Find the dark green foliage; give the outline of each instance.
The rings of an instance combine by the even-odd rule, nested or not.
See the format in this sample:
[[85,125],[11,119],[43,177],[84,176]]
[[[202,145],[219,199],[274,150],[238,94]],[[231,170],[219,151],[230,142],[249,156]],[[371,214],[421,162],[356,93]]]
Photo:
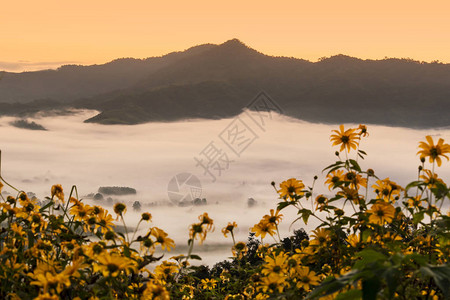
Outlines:
[[100,187],[98,190],[99,193],[109,195],[125,195],[136,194],[136,190],[134,188],[126,187],[119,187],[115,186],[113,187]]
[[27,120],[23,119],[19,120],[18,120],[11,122],[11,125],[20,128],[34,130],[47,130],[46,128],[41,125],[36,123],[33,121],[31,122]]

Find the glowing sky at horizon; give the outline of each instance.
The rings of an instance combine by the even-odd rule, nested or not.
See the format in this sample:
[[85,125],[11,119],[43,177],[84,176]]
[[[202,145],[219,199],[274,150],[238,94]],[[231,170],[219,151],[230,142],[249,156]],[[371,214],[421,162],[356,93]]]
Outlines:
[[381,59],[385,57],[411,58],[417,60],[450,62],[450,1],[382,1],[372,2],[351,0],[347,1],[243,1],[216,2],[212,1],[114,1],[99,0],[59,1],[53,0],[31,1],[18,0],[2,2],[0,13],[0,70],[17,71],[52,68],[65,64],[98,64],[122,57],[145,58],[183,50],[195,45],[207,43],[219,44],[233,38],[238,38],[249,46],[269,55],[296,57],[314,61],[321,57],[335,55],[340,53],[361,58]]

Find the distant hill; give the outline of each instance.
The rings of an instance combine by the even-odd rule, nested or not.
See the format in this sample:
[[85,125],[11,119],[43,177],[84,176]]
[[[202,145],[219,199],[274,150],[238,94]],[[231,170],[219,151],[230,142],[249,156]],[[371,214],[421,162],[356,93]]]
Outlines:
[[73,100],[119,89],[129,87],[158,69],[173,63],[180,59],[197,53],[213,46],[208,44],[190,48],[182,52],[174,52],[161,57],[153,57],[145,59],[124,58],[118,59],[102,65],[80,66],[82,65],[66,65],[61,67],[56,70],[49,70],[30,72],[15,73],[7,72],[0,72],[0,103],[21,103],[44,99],[49,99],[65,103],[69,103]]
[[126,187],[108,186],[110,187],[101,187],[98,189],[98,193],[104,194],[107,195],[134,195],[137,193],[135,189],[134,188]]
[[88,67],[74,66],[63,67],[58,70],[12,74],[6,73],[0,83],[0,102],[21,102],[44,98],[48,101],[56,101],[67,106],[96,109],[102,113],[86,121],[107,124],[135,124],[153,121],[172,121],[189,118],[221,118],[238,115],[259,91],[264,90],[280,105],[286,115],[313,122],[337,123],[348,122],[382,124],[409,127],[433,127],[450,126],[450,64],[423,63],[406,59],[364,60],[342,55],[337,55],[314,63],[302,59],[267,56],[234,39],[219,45],[206,44],[160,57],[143,60],[125,59],[114,61],[108,64]]
[[19,128],[33,130],[41,130],[46,131],[47,129],[41,125],[36,123],[33,121],[30,122],[30,121],[23,119],[18,119],[20,120],[16,120],[10,123],[13,126]]

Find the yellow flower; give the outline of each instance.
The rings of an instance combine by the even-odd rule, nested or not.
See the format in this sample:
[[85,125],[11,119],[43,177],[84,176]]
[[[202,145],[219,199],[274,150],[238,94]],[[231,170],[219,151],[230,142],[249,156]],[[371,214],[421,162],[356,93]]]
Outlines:
[[369,220],[370,223],[375,224],[382,225],[386,222],[389,223],[393,220],[395,213],[395,208],[390,204],[383,201],[379,201],[372,205],[371,209],[367,210],[368,213],[370,213]]
[[356,248],[360,240],[360,236],[356,234],[351,234],[347,236],[347,241],[349,244],[349,246]]
[[399,235],[394,233],[389,232],[383,235],[385,236],[382,237],[385,242],[397,241],[401,241],[402,239],[403,238]]
[[122,216],[126,213],[127,209],[126,205],[122,203],[116,203],[114,206],[114,212],[119,216],[117,217]]
[[140,243],[140,249],[143,254],[153,254],[155,250],[155,243],[149,238],[144,238]]
[[80,201],[78,205],[74,205],[70,210],[70,214],[74,215],[74,220],[77,221],[82,221],[87,220],[88,216],[93,212],[93,208],[92,207],[88,205],[85,205],[82,203]]
[[239,294],[229,294],[223,299],[226,300],[243,300],[246,298],[243,295]]
[[251,227],[251,231],[255,233],[256,236],[261,236],[262,240],[263,239],[265,238],[266,234],[268,234],[272,236],[276,233],[276,228],[274,224],[270,223],[267,222],[267,220],[263,218],[261,221],[252,228]]
[[262,277],[258,287],[257,288],[258,291],[261,291],[265,293],[274,293],[277,289],[280,294],[283,290],[288,284],[286,281],[286,277],[284,276],[279,276],[275,273],[271,273],[270,275]]
[[298,180],[294,178],[291,178],[286,181],[283,181],[280,185],[280,190],[276,191],[280,194],[280,197],[285,199],[286,200],[288,196],[291,200],[295,199],[295,195],[301,196],[304,194],[301,189],[305,188],[305,186],[302,182],[301,180]]
[[188,300],[193,299],[194,295],[194,287],[190,285],[183,285],[181,289],[181,290],[184,294],[182,298],[182,300]]
[[250,300],[255,292],[255,290],[253,286],[249,285],[248,285],[244,288],[243,293],[243,294],[249,298]]
[[332,269],[328,264],[324,264],[322,267],[321,271],[325,274],[325,275],[330,274],[332,273]]
[[227,237],[227,234],[230,233],[232,234],[235,227],[236,228],[237,226],[236,222],[230,223],[232,222],[228,222],[228,225],[222,229],[222,232],[225,237]]
[[221,282],[229,282],[230,280],[231,275],[228,271],[224,270],[223,270],[220,275]]
[[156,279],[161,280],[167,281],[172,275],[178,273],[179,269],[175,263],[166,261],[163,261],[163,263],[159,265],[155,268],[154,272]]
[[395,197],[400,195],[400,192],[404,189],[388,178],[381,180],[377,180],[375,185],[371,187],[376,190],[374,191],[376,192],[379,199],[382,199],[387,202],[395,202]]
[[142,213],[141,218],[141,219],[145,221],[149,221],[150,222],[152,218],[152,215],[151,214],[146,212],[147,213]]
[[[43,293],[45,294],[40,294],[40,295],[34,298],[34,300],[59,300],[60,298],[56,295],[52,295],[48,293]],[[20,299],[19,297],[18,299]]]
[[[424,296],[428,296],[424,298],[432,300],[439,300],[439,296],[435,294],[437,293],[436,292],[435,290],[431,290],[431,292],[424,290],[423,289],[421,293],[423,297]],[[431,297],[427,297],[429,296],[431,296]]]
[[417,152],[417,154],[420,154],[420,157],[423,158],[429,157],[430,164],[436,161],[438,166],[441,166],[442,162],[440,156],[442,156],[449,160],[449,157],[444,153],[450,153],[450,145],[448,144],[444,144],[444,140],[441,138],[439,139],[437,144],[435,146],[433,140],[431,136],[426,136],[426,137],[428,144],[425,142],[419,142],[419,148],[423,149]]
[[362,196],[359,195],[358,190],[346,187],[341,187],[342,191],[340,191],[336,194],[344,196],[349,200],[350,200],[356,204],[360,204],[360,199],[361,201]]
[[260,293],[258,293],[255,297],[254,299],[257,300],[265,300],[270,298],[270,296],[266,294]]
[[155,240],[155,244],[160,244],[163,250],[166,249],[169,251],[173,248],[175,247],[174,241],[166,236],[168,236],[168,234],[167,233],[160,229],[156,227],[153,227],[151,231],[151,235],[155,237],[156,241]]
[[362,177],[360,174],[356,174],[356,173],[352,171],[345,173],[344,179],[345,181],[349,181],[350,183],[350,188],[357,189],[359,189],[361,186],[366,188],[367,186],[367,179]]
[[11,223],[10,229],[16,234],[20,236],[22,236],[26,235],[25,231],[24,231],[22,226],[18,225],[16,224],[18,223],[13,223],[12,225]]
[[272,224],[274,225],[278,225],[282,219],[283,217],[283,215],[278,213],[281,211],[277,210],[275,213],[274,209],[270,209],[270,215],[266,215],[263,217],[267,222]]
[[152,282],[148,282],[147,285],[146,289],[145,289],[141,298],[141,300],[170,300],[170,295],[169,293],[164,286]]
[[237,242],[232,248],[232,253],[234,257],[241,258],[247,253],[248,249],[245,243],[243,242]]
[[29,217],[30,222],[31,221],[33,230],[34,229],[39,228],[44,229],[47,227],[47,223],[42,217],[40,213],[36,213],[32,212]]
[[207,234],[207,230],[204,228],[203,227],[201,223],[195,223],[190,225],[189,234],[190,239],[199,239],[200,244],[202,244],[205,239]]
[[322,194],[321,194],[317,196],[315,200],[316,206],[316,210],[323,211],[328,204],[328,198],[326,197]]
[[438,177],[438,174],[434,173],[434,175],[430,170],[424,169],[424,174],[419,177],[427,184],[428,188],[434,188],[436,187],[436,183],[439,182],[439,183],[444,184],[443,180]]
[[318,228],[318,229],[311,231],[314,233],[310,236],[314,237],[314,240],[317,241],[318,245],[321,246],[325,246],[326,244],[330,239],[329,234],[330,236],[330,232],[328,229],[322,228]]
[[104,247],[107,246],[102,242],[91,242],[90,244],[86,244],[82,246],[83,252],[86,256],[93,258],[97,255],[104,251]]
[[413,208],[422,207],[422,202],[427,202],[423,200],[422,200],[420,195],[419,195],[415,197],[410,197],[408,200],[408,206],[409,208]]
[[204,214],[199,216],[199,220],[200,220],[202,225],[206,225],[206,229],[209,231],[214,231],[213,221],[210,217],[209,219],[208,213],[205,212]]
[[282,276],[288,272],[287,268],[288,266],[287,259],[288,261],[288,255],[283,252],[279,252],[281,253],[273,257],[269,256],[268,255],[265,259],[265,263],[261,272],[262,274],[267,275],[273,274],[273,273],[277,275]]
[[136,264],[134,261],[115,252],[107,253],[109,252],[104,251],[96,257],[97,262],[93,265],[94,272],[100,271],[105,277],[112,276],[110,277],[115,277],[124,270],[127,274],[130,271],[136,271]]
[[73,197],[70,197],[69,202],[76,206],[77,205],[81,204],[81,201]]
[[[27,213],[34,211],[38,211],[40,207],[37,204],[37,199],[29,199],[27,195],[25,193],[21,193],[19,197],[19,202],[22,206],[23,211]],[[21,214],[21,216],[17,216],[18,218],[22,216]]]
[[362,124],[360,124],[358,128],[360,130],[359,135],[365,137],[369,135],[369,133],[367,131],[367,126]]
[[53,198],[55,195],[63,204],[64,202],[64,194],[62,186],[59,184],[55,184],[57,185],[53,185],[51,189],[51,197]]
[[201,288],[204,289],[213,290],[217,285],[217,281],[214,279],[210,279],[206,278],[201,280]]
[[27,275],[35,281],[31,281],[31,285],[39,286],[43,288],[44,293],[53,292],[61,293],[64,287],[64,286],[69,287],[70,285],[70,275],[63,272],[61,273],[57,273],[54,265],[46,263],[39,263],[33,273],[30,273]]
[[306,291],[310,291],[312,285],[318,285],[320,278],[316,274],[314,271],[310,271],[308,267],[302,266],[298,266],[296,269],[297,286],[298,288],[302,288]]
[[336,130],[331,131],[337,134],[335,134],[331,135],[330,139],[333,143],[333,146],[337,145],[341,145],[340,151],[343,151],[346,147],[349,153],[351,149],[352,148],[356,150],[358,145],[358,139],[359,139],[358,135],[355,131],[355,129],[349,129],[345,131],[344,130],[344,125],[340,125],[340,131]]
[[270,244],[261,244],[258,246],[257,253],[256,251],[257,255],[261,258],[264,258],[265,256],[270,254],[272,252],[272,248],[271,248]]
[[328,184],[328,189],[330,190],[333,188],[335,188],[335,184],[340,181],[344,181],[344,171],[342,170],[336,170],[327,174],[326,178],[328,179],[325,181],[325,185]]
[[107,210],[103,210],[103,208],[97,215],[95,219],[96,223],[97,223],[96,227],[100,227],[100,232],[101,230],[104,234],[105,233],[108,231],[112,231],[115,226],[115,224],[113,222],[114,220],[111,214],[109,214]]

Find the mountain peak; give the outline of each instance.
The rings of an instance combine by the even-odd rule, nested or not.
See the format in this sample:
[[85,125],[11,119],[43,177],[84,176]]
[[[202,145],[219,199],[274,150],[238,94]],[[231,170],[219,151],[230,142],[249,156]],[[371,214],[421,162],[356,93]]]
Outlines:
[[251,48],[238,39],[234,38],[234,39],[229,40],[221,44],[219,44],[217,48],[219,52],[223,52],[237,54],[246,55],[261,54],[256,50]]
[[249,47],[243,43],[243,42],[236,38],[232,38],[234,39],[231,39],[221,44],[221,46],[240,46]]

